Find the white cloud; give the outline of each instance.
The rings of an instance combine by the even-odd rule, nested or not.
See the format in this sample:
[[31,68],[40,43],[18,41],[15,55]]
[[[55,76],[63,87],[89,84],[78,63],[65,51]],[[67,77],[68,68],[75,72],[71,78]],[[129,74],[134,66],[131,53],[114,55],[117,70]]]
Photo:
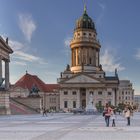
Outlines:
[[102,10],[105,10],[106,6],[102,3],[97,2],[99,3],[98,4]]
[[69,57],[70,51],[70,42],[72,39],[72,37],[68,36],[70,37],[65,38],[64,41],[64,46],[65,46],[64,50],[63,50],[67,57],[68,55]]
[[12,57],[16,58],[27,61],[31,62],[36,61],[40,60],[38,59],[40,58],[33,55],[20,51],[15,51],[14,54],[14,56]]
[[[14,40],[10,38],[8,42],[9,45],[12,49],[14,51],[22,50],[22,49],[26,50],[27,48],[28,47],[24,44],[18,41]],[[3,34],[2,37],[5,41],[8,35]]]
[[15,84],[15,81],[19,80],[19,76],[11,74],[10,77],[10,82],[11,84]]
[[32,20],[32,16],[28,14],[19,14],[19,26],[24,35],[26,39],[30,42],[34,31],[36,30],[36,25],[33,19]]
[[[22,43],[14,40],[9,40],[9,45],[13,50],[14,52],[11,56],[12,61],[13,61],[12,63],[17,65],[21,65],[23,66],[27,65],[27,62],[31,62],[35,63],[37,62],[39,64],[44,65],[48,63],[44,60],[44,59],[31,54],[25,52],[28,50],[28,47]],[[7,37],[3,36],[4,39],[7,39],[5,38]]]
[[9,46],[14,50],[12,51],[22,50],[20,49],[25,49],[25,45],[17,41],[11,40],[9,40]]
[[28,65],[24,62],[20,61],[12,61],[11,64],[19,65],[21,66],[25,66]]
[[138,49],[136,54],[135,57],[136,59],[140,60],[140,49]]
[[65,47],[69,47],[70,46],[70,42],[72,39],[72,37],[67,37],[64,41],[64,43]]
[[117,68],[118,71],[121,71],[125,69],[126,68],[122,66],[121,63],[119,63],[117,59],[115,58],[117,58],[113,53],[108,51],[108,50],[107,48],[101,56],[101,58],[100,58],[103,69],[107,72],[115,72],[113,71]]
[[105,9],[106,9],[106,5],[102,4],[104,3],[99,3],[98,1],[98,4],[101,9],[101,11],[97,19],[97,24],[101,24],[101,21],[104,15]]
[[[35,56],[31,54],[26,53],[22,51],[15,51],[13,55],[13,58],[28,62],[30,62],[43,65],[47,64],[48,63],[41,58],[36,56]],[[22,63],[17,62],[16,64],[22,65],[26,65],[27,64],[22,62]]]

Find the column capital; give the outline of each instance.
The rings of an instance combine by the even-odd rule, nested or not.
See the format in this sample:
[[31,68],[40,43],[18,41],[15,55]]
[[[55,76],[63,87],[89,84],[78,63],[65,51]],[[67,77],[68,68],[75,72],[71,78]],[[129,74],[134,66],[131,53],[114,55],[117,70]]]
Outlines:
[[8,62],[9,64],[10,60],[11,59],[4,59],[4,62]]

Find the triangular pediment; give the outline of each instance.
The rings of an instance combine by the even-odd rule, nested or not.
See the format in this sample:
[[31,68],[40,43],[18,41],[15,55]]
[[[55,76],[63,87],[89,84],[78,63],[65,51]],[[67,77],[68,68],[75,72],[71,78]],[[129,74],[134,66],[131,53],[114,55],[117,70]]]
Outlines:
[[79,75],[77,75],[65,81],[65,83],[102,83],[100,81],[93,77],[87,75],[81,74]]

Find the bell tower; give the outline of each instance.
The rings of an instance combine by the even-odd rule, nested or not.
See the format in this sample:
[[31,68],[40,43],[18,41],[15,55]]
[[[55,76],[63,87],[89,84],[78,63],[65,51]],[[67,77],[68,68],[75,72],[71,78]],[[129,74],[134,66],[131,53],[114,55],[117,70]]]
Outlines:
[[76,21],[76,25],[74,31],[73,38],[70,43],[71,53],[71,71],[75,73],[82,72],[96,72],[96,71],[99,67],[100,63],[99,62],[99,57],[100,47],[101,47],[98,40],[97,39],[97,34],[94,23],[90,17],[89,17],[87,13],[86,6],[84,6],[84,11],[82,16]]

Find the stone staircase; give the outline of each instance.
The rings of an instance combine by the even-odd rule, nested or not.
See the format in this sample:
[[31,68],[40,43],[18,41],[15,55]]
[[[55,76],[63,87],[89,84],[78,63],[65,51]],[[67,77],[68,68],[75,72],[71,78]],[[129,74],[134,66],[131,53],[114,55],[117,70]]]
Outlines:
[[10,104],[11,114],[16,115],[29,114],[37,114],[40,112],[38,112],[34,109],[17,101],[13,98],[10,98]]

